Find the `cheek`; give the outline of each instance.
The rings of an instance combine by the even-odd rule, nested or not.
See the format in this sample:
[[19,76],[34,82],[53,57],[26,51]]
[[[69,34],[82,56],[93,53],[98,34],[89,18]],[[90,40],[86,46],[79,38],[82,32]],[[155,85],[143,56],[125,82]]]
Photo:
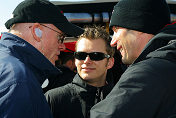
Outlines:
[[55,43],[55,44],[51,42],[46,42],[44,50],[45,52],[45,56],[49,57],[47,58],[52,58],[56,55],[58,55],[58,44]]
[[75,59],[75,64],[78,70],[79,68],[80,70],[81,64],[82,64],[80,60]]
[[53,39],[49,41],[48,42],[46,45],[48,47],[48,51],[49,50],[56,53],[59,49],[59,45],[57,41]]
[[58,40],[56,36],[54,35],[47,35],[47,44],[53,46],[58,45]]
[[107,69],[108,65],[108,64],[107,60],[105,60],[95,63],[96,68],[97,66],[97,71],[101,71],[105,69]]
[[77,58],[76,60],[75,58],[75,64],[77,67],[78,62]]
[[50,54],[57,52],[55,51],[56,49],[54,46],[48,45],[47,46],[47,52]]
[[136,47],[136,37],[131,34],[127,34],[129,35],[123,35],[123,39],[121,41],[123,45],[124,45],[126,49],[131,49],[132,47],[132,49]]
[[124,49],[127,49],[131,47],[132,45],[131,46],[131,41],[125,40],[121,40],[122,45],[126,48]]

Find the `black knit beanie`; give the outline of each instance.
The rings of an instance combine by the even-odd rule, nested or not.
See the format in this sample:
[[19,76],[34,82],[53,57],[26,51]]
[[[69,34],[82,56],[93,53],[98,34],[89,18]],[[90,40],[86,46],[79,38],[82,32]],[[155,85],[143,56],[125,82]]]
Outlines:
[[110,22],[110,27],[115,26],[117,26],[125,28],[142,32],[150,34],[157,34],[165,25],[170,23],[170,11],[168,6],[165,0],[121,0],[114,6],[114,10],[113,10]]

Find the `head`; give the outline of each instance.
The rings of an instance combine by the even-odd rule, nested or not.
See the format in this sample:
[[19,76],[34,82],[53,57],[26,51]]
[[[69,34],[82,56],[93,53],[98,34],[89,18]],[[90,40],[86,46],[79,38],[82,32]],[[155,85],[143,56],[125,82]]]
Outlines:
[[111,42],[111,46],[117,46],[117,49],[121,52],[122,58],[122,62],[125,64],[132,64],[139,56],[146,45],[154,35],[156,35],[165,25],[170,23],[170,12],[167,4],[165,0],[120,0],[114,7],[114,9],[111,17],[110,26],[114,32],[113,37]]
[[70,70],[75,71],[76,65],[75,67],[75,62],[74,53],[72,52],[63,52],[63,50],[59,56],[59,60],[61,65],[68,67]]
[[106,30],[101,27],[96,27],[90,28],[92,27],[87,27],[86,29],[85,27],[85,31],[78,39],[75,49],[76,50],[75,57],[75,64],[77,68],[77,71],[81,78],[85,81],[90,85],[98,87],[105,85],[106,81],[107,70],[113,67],[114,61],[113,54],[114,56],[114,50],[110,45],[110,41],[111,39],[109,35],[106,31]]
[[6,28],[11,30],[8,31],[22,38],[28,42],[36,48],[53,64],[55,64],[55,62],[58,58],[58,56],[63,47],[63,43],[62,43],[66,34],[74,36],[77,36],[83,33],[82,29],[70,23],[62,13],[58,6],[56,6],[48,1],[46,0],[25,0],[18,5],[13,12],[13,18],[9,19],[5,24]]

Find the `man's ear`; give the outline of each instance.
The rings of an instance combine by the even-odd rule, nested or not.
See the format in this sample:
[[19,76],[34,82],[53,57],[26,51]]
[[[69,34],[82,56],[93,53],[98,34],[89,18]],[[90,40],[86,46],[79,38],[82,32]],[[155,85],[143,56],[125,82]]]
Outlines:
[[40,27],[40,24],[38,23],[33,23],[35,24],[31,27],[33,38],[38,42],[40,42],[42,37],[42,31]]
[[109,58],[107,66],[107,69],[109,69],[113,67],[114,63],[114,58],[112,57],[110,58]]

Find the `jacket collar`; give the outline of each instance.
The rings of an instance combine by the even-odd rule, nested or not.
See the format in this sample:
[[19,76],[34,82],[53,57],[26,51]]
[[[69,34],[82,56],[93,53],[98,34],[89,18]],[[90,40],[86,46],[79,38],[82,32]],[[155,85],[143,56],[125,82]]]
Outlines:
[[[73,80],[72,84],[78,87],[75,87],[75,90],[76,88],[78,93],[82,98],[83,99],[90,103],[94,103],[95,97],[98,93],[102,95],[101,98],[102,99],[106,98],[104,97],[108,95],[114,86],[114,84],[112,80],[108,82],[108,84],[104,86],[100,87],[96,87],[89,85],[82,79],[81,78],[78,74],[76,74]],[[108,80],[110,80],[109,77]]]
[[107,84],[105,86],[99,87],[95,87],[88,84],[78,75],[80,74],[76,74],[74,78],[72,83],[75,84],[79,86],[87,91],[91,92],[95,91],[99,88],[108,89],[112,89],[114,85],[112,76],[109,75],[111,74],[107,74]]
[[79,75],[80,74],[76,74],[74,78],[72,83],[77,85],[86,90],[87,91],[94,91],[98,88],[87,84]]
[[145,47],[141,54],[140,55],[135,61],[134,63],[136,63],[142,60],[152,57],[166,58],[171,59],[173,55],[176,55],[176,45],[175,47],[176,41],[176,24],[172,25],[170,25],[166,27],[162,30],[155,36],[151,39]]

